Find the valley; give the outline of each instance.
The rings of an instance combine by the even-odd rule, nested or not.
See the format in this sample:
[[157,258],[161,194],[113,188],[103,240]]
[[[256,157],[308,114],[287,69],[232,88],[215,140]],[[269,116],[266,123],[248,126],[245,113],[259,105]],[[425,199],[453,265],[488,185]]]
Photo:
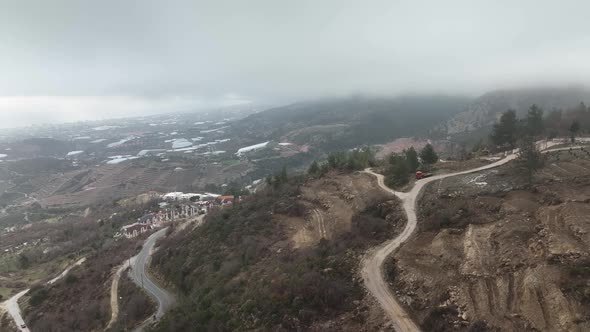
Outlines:
[[[227,330],[396,331],[434,330],[584,330],[587,324],[585,275],[587,258],[584,187],[588,168],[587,138],[543,138],[534,147],[545,151],[542,165],[528,183],[521,154],[515,149],[467,143],[441,132],[437,126],[459,113],[464,101],[436,97],[414,98],[394,99],[357,98],[296,104],[266,111],[243,110],[230,116],[222,112],[212,118],[184,115],[75,125],[77,131],[45,127],[48,139],[16,137],[0,141],[0,148],[7,152],[0,165],[2,184],[0,293],[5,307],[20,308],[22,319],[5,310],[0,315],[1,329],[42,331],[117,330],[140,327],[152,331],[199,329]],[[411,168],[403,169],[401,183],[389,186],[409,148],[418,149],[417,164],[427,176],[420,179]],[[85,264],[73,267],[61,281],[46,283],[82,257]],[[427,146],[434,147],[436,159],[429,165],[423,153]],[[429,119],[434,102],[442,102],[445,111]],[[574,109],[563,112],[564,119],[587,117]],[[547,122],[545,126],[564,137],[564,128]],[[29,288],[27,294],[14,300],[13,296]],[[399,118],[409,129],[396,128]],[[558,308],[559,318],[549,308]],[[527,240],[527,248],[517,246]]]

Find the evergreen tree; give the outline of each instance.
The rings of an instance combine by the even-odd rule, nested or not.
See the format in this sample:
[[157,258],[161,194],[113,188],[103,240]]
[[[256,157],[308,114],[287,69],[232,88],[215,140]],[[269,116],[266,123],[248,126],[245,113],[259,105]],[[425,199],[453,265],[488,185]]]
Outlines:
[[569,129],[570,135],[571,143],[575,143],[575,137],[580,130],[580,124],[578,120],[573,120],[573,121]]
[[543,157],[540,151],[537,149],[534,138],[531,136],[526,136],[520,141],[519,148],[519,157],[523,164],[526,169],[528,182],[531,184],[534,173],[538,171],[543,165]]
[[516,142],[518,131],[518,123],[515,110],[508,110],[501,115],[500,121],[493,126],[493,131],[490,137],[493,143],[497,146],[508,146],[509,148],[513,148]]
[[527,114],[526,124],[526,128],[527,134],[533,137],[540,136],[544,131],[543,114],[543,110],[536,105],[534,103],[530,108]]
[[317,161],[314,160],[310,166],[308,170],[308,172],[310,175],[314,175],[314,176],[319,174],[320,170],[320,168],[317,162]]
[[393,187],[404,185],[408,183],[409,179],[410,168],[409,167],[405,157],[397,155],[392,155],[389,160],[390,165],[386,171],[385,181],[388,186]]
[[421,150],[420,154],[420,158],[421,158],[423,163],[427,165],[431,165],[435,164],[438,160],[439,158],[431,144],[426,144],[426,146]]
[[404,150],[404,153],[408,167],[410,172],[414,172],[418,169],[419,165],[418,155],[416,151],[413,146],[409,148]]

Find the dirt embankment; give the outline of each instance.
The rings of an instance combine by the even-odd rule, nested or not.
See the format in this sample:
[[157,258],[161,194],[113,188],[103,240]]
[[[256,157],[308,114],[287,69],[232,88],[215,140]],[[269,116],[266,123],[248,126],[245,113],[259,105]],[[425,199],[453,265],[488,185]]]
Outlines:
[[532,188],[528,188],[516,165],[511,163],[498,169],[446,179],[430,184],[419,203],[419,232],[395,254],[387,269],[399,299],[407,307],[424,329],[429,331],[464,330],[471,328],[511,331],[590,331],[590,222],[590,157],[585,152],[565,152],[549,154],[544,168],[537,175]]

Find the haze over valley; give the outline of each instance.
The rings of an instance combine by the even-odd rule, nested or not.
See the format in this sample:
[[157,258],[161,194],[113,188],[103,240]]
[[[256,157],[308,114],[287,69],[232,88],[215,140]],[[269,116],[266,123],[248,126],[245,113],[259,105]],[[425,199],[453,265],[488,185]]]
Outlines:
[[62,1],[0,3],[0,237],[0,331],[590,331],[590,96],[590,36],[586,32],[588,4],[582,1],[550,2],[448,2],[264,1],[79,2]]

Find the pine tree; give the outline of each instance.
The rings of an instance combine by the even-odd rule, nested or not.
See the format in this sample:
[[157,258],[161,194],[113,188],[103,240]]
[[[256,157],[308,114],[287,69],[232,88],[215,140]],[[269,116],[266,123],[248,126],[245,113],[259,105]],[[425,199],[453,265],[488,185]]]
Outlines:
[[526,169],[528,182],[531,184],[534,173],[538,171],[543,165],[543,157],[541,153],[537,148],[533,136],[526,136],[520,141],[519,148],[519,157],[523,164]]
[[392,155],[389,160],[390,165],[386,171],[386,177],[385,181],[387,185],[391,187],[400,186],[408,183],[410,170],[406,159],[404,156],[396,155]]
[[317,161],[314,160],[310,166],[308,170],[308,172],[310,175],[314,175],[314,176],[319,174],[320,169],[318,164]]
[[421,158],[423,163],[427,165],[431,165],[435,164],[438,160],[439,158],[431,144],[426,144],[426,146],[421,150],[420,154],[420,158]]
[[418,169],[419,165],[418,155],[416,151],[413,146],[409,148],[404,150],[404,152],[407,164],[410,172],[414,172]]
[[576,134],[580,131],[580,124],[578,120],[573,120],[573,121],[569,129],[571,141],[572,144],[575,143],[575,138]]
[[500,121],[493,126],[493,131],[490,137],[493,143],[497,146],[507,146],[513,148],[516,142],[518,131],[518,122],[515,110],[508,110],[501,115]]
[[534,103],[530,108],[527,114],[526,124],[526,128],[527,134],[533,137],[540,136],[544,131],[543,114],[543,110],[536,105]]

